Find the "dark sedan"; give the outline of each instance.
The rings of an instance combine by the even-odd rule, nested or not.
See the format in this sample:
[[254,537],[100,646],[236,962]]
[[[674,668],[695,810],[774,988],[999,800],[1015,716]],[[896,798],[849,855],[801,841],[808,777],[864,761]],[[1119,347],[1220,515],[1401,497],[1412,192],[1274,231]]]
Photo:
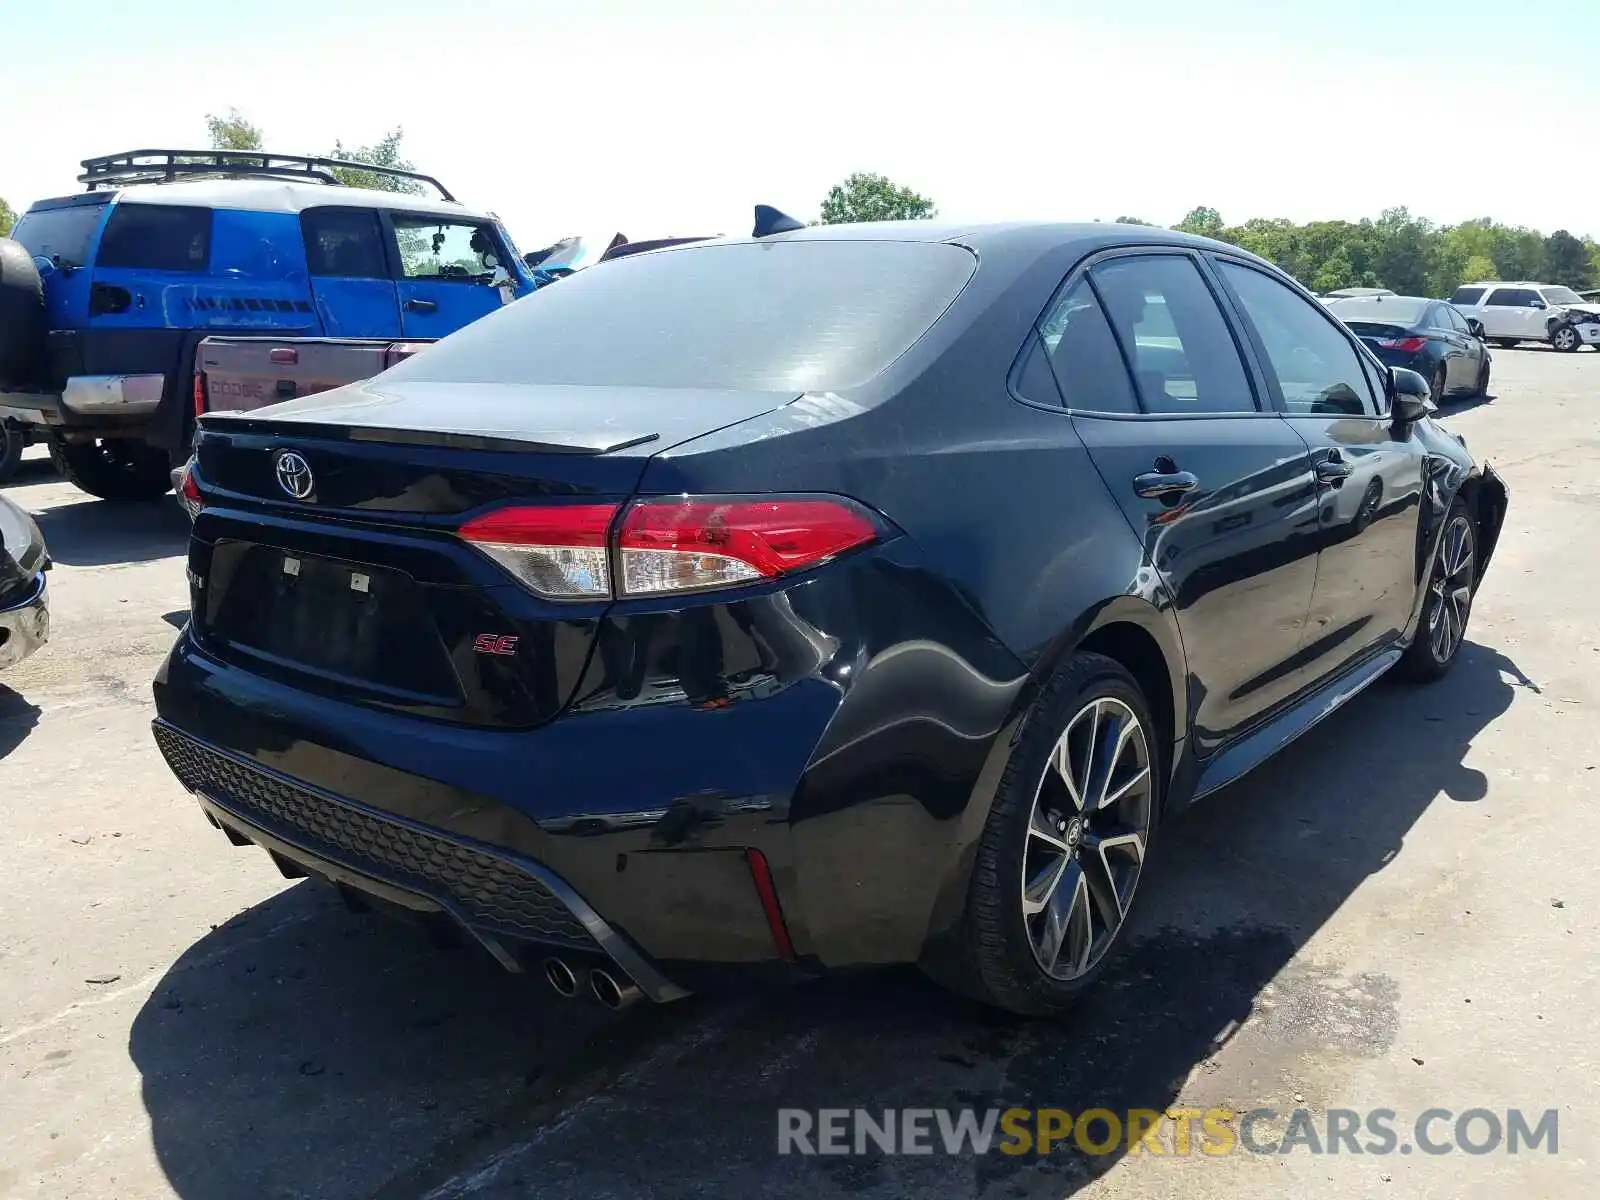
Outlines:
[[1486,397],[1491,376],[1491,354],[1477,327],[1449,303],[1429,299],[1388,295],[1326,300],[1327,307],[1364,341],[1385,364],[1413,370],[1428,380],[1434,402],[1453,396]]
[[0,668],[10,667],[43,646],[49,637],[48,592],[45,573],[51,564],[42,534],[27,513],[0,495]]
[[759,977],[913,961],[946,985],[1016,1012],[1058,1013],[1103,971],[1139,890],[1151,840],[1175,811],[1237,778],[1390,670],[1429,681],[1450,671],[1507,508],[1505,486],[1432,418],[1423,379],[1388,370],[1292,279],[1237,249],[1165,230],[1100,224],[948,227],[929,222],[804,228],[784,219],[771,235],[700,242],[602,263],[478,322],[372,380],[248,413],[201,417],[192,474],[197,509],[189,555],[192,617],[157,677],[155,736],[170,766],[229,840],[263,846],[287,876],[320,875],[357,905],[398,907],[467,933],[506,966],[540,969],[558,991],[616,1006]]

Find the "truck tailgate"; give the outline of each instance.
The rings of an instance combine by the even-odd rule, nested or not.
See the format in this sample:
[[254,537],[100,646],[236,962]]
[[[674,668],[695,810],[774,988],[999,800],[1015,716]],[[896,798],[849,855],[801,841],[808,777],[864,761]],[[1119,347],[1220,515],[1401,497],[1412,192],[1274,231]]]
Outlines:
[[310,395],[372,377],[424,344],[369,339],[228,337],[208,337],[197,346],[196,373],[203,380],[202,411],[247,411],[294,398]]

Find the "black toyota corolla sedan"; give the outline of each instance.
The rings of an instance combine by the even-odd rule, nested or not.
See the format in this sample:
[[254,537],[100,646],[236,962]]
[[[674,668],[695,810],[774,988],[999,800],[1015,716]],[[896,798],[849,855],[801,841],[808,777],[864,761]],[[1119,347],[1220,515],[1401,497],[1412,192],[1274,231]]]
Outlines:
[[485,318],[366,383],[200,424],[194,474],[199,503],[189,556],[193,616],[156,680],[156,738],[173,770],[230,840],[263,846],[286,874],[323,876],[357,904],[398,906],[465,930],[501,961],[615,1006],[765,976],[914,961],[947,985],[1019,1013],[1059,1012],[1103,970],[1138,892],[1151,840],[1175,811],[1237,778],[1389,670],[1426,681],[1449,671],[1507,510],[1503,483],[1432,419],[1423,379],[1387,369],[1300,287],[1269,265],[1224,245],[1152,228],[1096,224],[959,227],[922,223],[805,228],[704,242],[608,261]]
[[1480,328],[1445,301],[1391,295],[1336,298],[1324,302],[1386,365],[1408,368],[1429,381],[1431,398],[1437,402],[1451,396],[1487,396],[1493,362]]

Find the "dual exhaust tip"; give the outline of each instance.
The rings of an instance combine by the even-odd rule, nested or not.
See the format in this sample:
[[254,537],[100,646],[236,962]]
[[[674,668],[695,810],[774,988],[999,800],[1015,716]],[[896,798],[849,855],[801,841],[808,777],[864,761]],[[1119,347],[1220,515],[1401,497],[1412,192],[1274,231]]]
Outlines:
[[[597,967],[587,970],[589,992],[593,999],[611,1011],[619,1011],[630,1006],[643,998],[643,993],[632,981],[618,977],[604,968]],[[575,998],[580,992],[579,974],[564,959],[553,957],[546,960],[544,965],[545,977],[557,994],[565,998]]]

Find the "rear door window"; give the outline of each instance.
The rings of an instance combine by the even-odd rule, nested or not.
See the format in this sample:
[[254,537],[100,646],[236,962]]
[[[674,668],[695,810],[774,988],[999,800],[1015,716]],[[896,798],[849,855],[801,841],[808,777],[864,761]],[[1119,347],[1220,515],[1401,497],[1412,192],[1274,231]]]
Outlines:
[[385,246],[385,236],[377,213],[370,210],[346,209],[312,209],[301,215],[309,271],[313,276],[381,279],[390,275]]
[[1450,297],[1450,302],[1455,305],[1472,306],[1478,304],[1487,290],[1481,287],[1462,287],[1455,290]]
[[1131,364],[1140,401],[1146,412],[1161,414],[1252,412],[1258,408],[1235,340],[1213,294],[1192,259],[1177,254],[1114,258],[1093,268],[1091,276],[1127,363]]
[[1499,288],[1490,294],[1485,303],[1490,306],[1527,308],[1533,306],[1539,299],[1538,294],[1531,289]]
[[205,272],[209,263],[213,214],[211,209],[185,206],[118,203],[113,207],[101,240],[97,261],[99,267],[182,272]]
[[1096,296],[1086,279],[1081,279],[1062,294],[1039,324],[1039,336],[1067,407],[1086,412],[1135,413],[1140,410],[1117,339]]

